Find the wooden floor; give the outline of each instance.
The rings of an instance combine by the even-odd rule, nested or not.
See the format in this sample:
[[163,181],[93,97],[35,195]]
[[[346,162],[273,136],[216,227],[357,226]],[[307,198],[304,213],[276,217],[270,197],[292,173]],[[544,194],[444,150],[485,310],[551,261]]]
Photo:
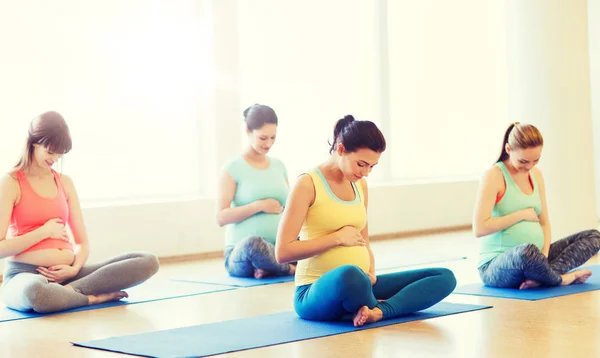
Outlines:
[[[373,329],[352,333],[239,352],[227,355],[233,357],[284,357],[297,358],[356,357],[558,357],[600,357],[600,291],[533,302],[457,295],[450,295],[445,301],[451,302],[494,305],[492,309]],[[122,355],[72,346],[69,341],[80,341],[159,330],[292,310],[293,282],[174,299],[16,321],[0,323],[0,357],[126,357]],[[467,260],[426,265],[448,267],[454,271],[460,284],[477,281],[476,262],[477,243],[467,231],[443,235],[375,242],[373,248],[376,258],[385,259],[396,256],[399,260],[429,253],[430,257],[452,254],[467,256]],[[158,275],[170,278],[180,272],[219,270],[221,265],[220,259],[201,262],[164,265]],[[589,263],[598,263],[598,258],[593,258]]]

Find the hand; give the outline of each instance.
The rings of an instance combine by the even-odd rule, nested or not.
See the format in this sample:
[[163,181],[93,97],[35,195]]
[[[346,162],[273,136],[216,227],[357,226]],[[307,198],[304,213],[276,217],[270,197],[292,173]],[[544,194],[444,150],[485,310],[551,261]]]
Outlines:
[[522,209],[523,216],[523,220],[528,221],[530,221],[539,222],[539,218],[537,214],[533,208]]
[[283,212],[283,208],[278,200],[273,199],[271,198],[267,198],[269,199],[264,199],[259,201],[259,207],[261,211],[266,213],[273,214],[279,214]]
[[337,231],[337,235],[340,240],[340,246],[365,246],[366,242],[359,231],[355,227],[351,226],[345,226]]
[[51,266],[47,268],[43,267],[39,267],[35,270],[39,273],[46,278],[51,282],[59,283],[59,284],[70,279],[74,277],[78,274],[79,270],[69,265],[54,265],[56,266]]
[[367,272],[366,273],[366,274],[370,279],[373,287],[375,285],[377,281],[377,277],[373,273]]
[[55,218],[56,219],[51,219],[46,222],[40,229],[42,230],[42,239],[51,238],[57,239],[61,239],[69,241],[69,239],[67,235],[66,228],[64,224],[61,219]]

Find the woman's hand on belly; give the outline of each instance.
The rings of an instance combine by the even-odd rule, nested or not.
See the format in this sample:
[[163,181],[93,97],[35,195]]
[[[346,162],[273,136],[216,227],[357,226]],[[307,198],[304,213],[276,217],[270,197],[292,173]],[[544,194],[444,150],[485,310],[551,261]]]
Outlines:
[[280,214],[283,212],[283,208],[279,201],[275,199],[269,198],[268,199],[264,199],[257,202],[260,209],[260,211],[264,212],[268,214]]
[[521,210],[523,214],[523,219],[524,221],[528,221],[539,222],[539,218],[534,208],[529,208]]
[[365,246],[366,242],[359,231],[355,227],[351,226],[344,226],[336,232],[340,241],[342,247],[343,246],[349,247],[356,246]]
[[56,266],[51,266],[47,268],[43,267],[38,267],[37,271],[51,282],[61,283],[66,281],[74,277],[78,274],[79,270],[69,265],[54,265]]

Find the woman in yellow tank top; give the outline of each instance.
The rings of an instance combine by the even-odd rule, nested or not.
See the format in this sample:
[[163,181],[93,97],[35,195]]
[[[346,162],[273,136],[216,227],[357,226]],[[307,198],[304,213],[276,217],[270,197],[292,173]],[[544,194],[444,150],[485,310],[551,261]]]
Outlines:
[[348,115],[336,123],[334,130],[334,141],[330,150],[330,159],[300,176],[290,193],[281,221],[276,242],[276,256],[279,263],[298,261],[296,276],[295,311],[303,319],[328,321],[339,320],[351,315],[355,327],[383,319],[408,314],[428,308],[442,300],[454,290],[456,283],[453,273],[447,269],[437,268],[408,271],[379,275],[375,275],[374,257],[369,245],[367,214],[368,192],[365,178],[377,163],[386,146],[385,138],[375,124],[369,121],[356,121],[352,116]]

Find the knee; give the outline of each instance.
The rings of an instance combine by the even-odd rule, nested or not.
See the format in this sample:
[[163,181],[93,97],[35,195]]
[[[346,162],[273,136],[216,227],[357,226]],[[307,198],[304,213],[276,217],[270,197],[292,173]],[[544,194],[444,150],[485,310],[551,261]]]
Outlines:
[[49,305],[49,295],[47,292],[49,283],[44,279],[40,277],[40,279],[33,281],[26,286],[23,291],[23,294],[26,305],[38,313],[49,313],[53,311]]
[[521,254],[522,259],[526,259],[534,257],[537,255],[541,255],[542,254],[538,247],[533,244],[521,244],[523,245],[519,245],[519,247]]
[[139,272],[143,272],[146,277],[148,278],[152,276],[158,272],[160,265],[158,257],[154,254],[149,252],[132,252],[128,254],[130,259],[134,259],[136,270]]
[[600,240],[600,231],[599,231],[595,229],[591,229],[586,231],[587,235],[586,236]]
[[241,241],[239,245],[242,250],[243,251],[250,255],[260,255],[262,256],[269,252],[269,243],[263,238],[259,236],[249,236]]
[[150,277],[157,273],[159,269],[160,265],[158,257],[155,254],[151,253],[142,253],[140,257],[141,263],[142,261],[146,272],[148,273],[148,277]]
[[346,265],[338,268],[338,287],[343,287],[353,292],[357,290],[371,289],[371,282],[369,278],[364,272],[364,271],[357,266],[353,265]]
[[447,295],[454,291],[455,287],[456,289],[457,282],[456,278],[454,274],[451,270],[444,268],[440,268],[439,271],[439,276],[442,278],[440,284],[440,290],[441,288],[444,292],[446,296]]
[[241,241],[240,244],[243,247],[247,249],[255,248],[259,248],[267,245],[267,242],[262,237],[258,236],[249,236]]

